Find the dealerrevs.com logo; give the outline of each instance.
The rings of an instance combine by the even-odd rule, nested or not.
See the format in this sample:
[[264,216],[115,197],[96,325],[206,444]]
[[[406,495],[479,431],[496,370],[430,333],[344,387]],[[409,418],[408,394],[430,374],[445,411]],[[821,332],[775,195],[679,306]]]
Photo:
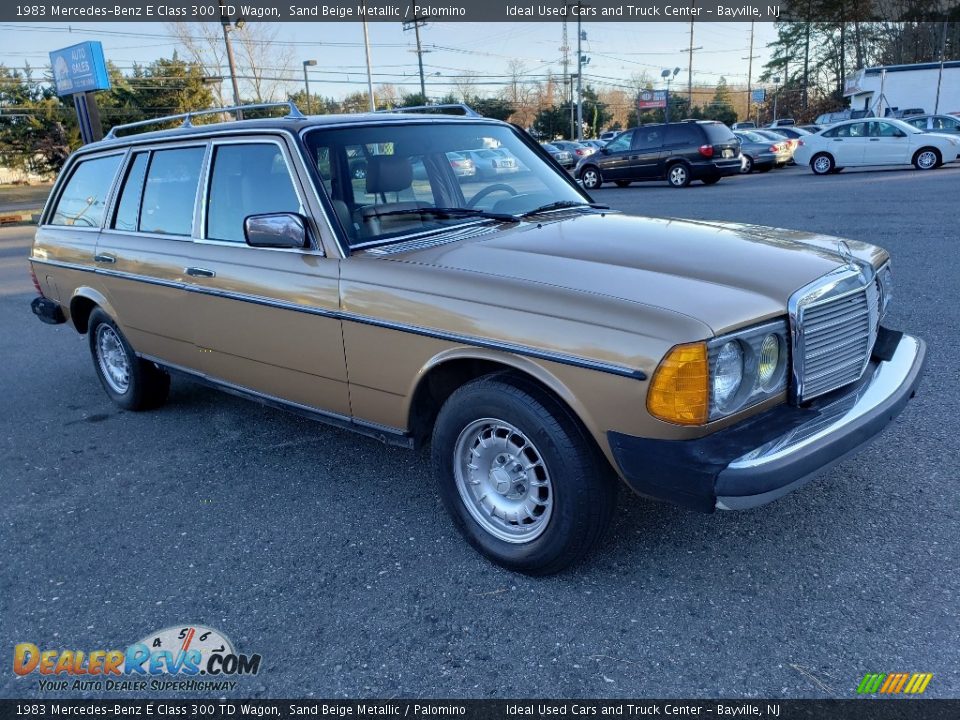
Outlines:
[[76,650],[72,649],[41,649],[37,644],[26,642],[17,644],[14,649],[13,668],[15,674],[22,677],[38,675],[40,691],[76,690],[85,691],[232,690],[236,684],[234,676],[258,674],[262,655],[256,654],[248,655],[237,653],[229,639],[217,630],[198,625],[170,627],[150,634],[123,650],[113,649]]

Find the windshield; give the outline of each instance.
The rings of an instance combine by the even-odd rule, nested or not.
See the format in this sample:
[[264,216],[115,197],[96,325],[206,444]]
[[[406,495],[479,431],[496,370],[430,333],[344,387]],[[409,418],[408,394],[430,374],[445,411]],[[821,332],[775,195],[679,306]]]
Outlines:
[[563,176],[520,139],[512,128],[491,123],[451,122],[410,123],[388,122],[374,126],[316,128],[305,136],[306,143],[340,223],[352,248],[363,247],[423,232],[434,231],[479,220],[509,220],[549,204],[586,205],[589,201]]

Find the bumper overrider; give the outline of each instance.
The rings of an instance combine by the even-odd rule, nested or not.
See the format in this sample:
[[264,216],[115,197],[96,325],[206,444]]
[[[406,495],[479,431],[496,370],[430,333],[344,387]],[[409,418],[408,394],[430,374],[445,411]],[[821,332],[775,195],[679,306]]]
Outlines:
[[700,439],[681,441],[646,439],[610,431],[607,436],[622,477],[637,493],[703,511],[745,509],[765,504],[794,491],[870,441],[903,410],[919,384],[925,358],[926,344],[918,338],[881,328],[870,363],[859,381],[802,406],[782,405]]

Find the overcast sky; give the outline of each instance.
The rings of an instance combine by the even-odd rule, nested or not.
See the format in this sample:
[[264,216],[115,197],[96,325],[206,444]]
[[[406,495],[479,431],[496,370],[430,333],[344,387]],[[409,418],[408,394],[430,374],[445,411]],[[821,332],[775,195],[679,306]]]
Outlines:
[[[441,96],[451,89],[451,77],[468,72],[477,75],[474,81],[481,94],[493,93],[503,84],[511,58],[522,61],[531,77],[561,70],[562,23],[461,23],[431,22],[420,31],[424,47],[431,50],[424,57],[428,95]],[[4,39],[0,61],[9,66],[22,67],[26,61],[36,68],[46,66],[48,51],[87,40],[101,40],[107,57],[123,69],[161,57],[169,57],[177,46],[168,27],[161,23],[20,23],[0,25]],[[605,23],[583,24],[587,37],[582,46],[590,61],[584,72],[586,81],[599,88],[625,82],[634,73],[645,71],[658,80],[662,69],[680,67],[677,83],[686,86],[690,23]],[[366,88],[362,25],[356,22],[342,23],[279,23],[278,42],[289,46],[292,54],[291,91],[302,87],[302,60],[315,59],[319,64],[310,70],[312,92],[337,97]],[[695,48],[693,66],[694,83],[714,84],[722,74],[730,84],[746,84],[750,23],[695,23],[693,42]],[[399,22],[370,22],[374,84],[392,83],[409,92],[420,90],[413,32],[404,32]],[[772,23],[755,23],[753,78],[768,58],[767,43],[776,37]],[[571,47],[576,48],[576,30],[572,22],[568,30]]]

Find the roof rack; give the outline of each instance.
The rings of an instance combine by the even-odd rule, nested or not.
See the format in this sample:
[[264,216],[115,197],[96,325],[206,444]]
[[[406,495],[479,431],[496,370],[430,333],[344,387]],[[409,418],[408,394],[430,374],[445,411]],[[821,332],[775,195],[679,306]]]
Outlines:
[[[471,108],[467,104],[448,104],[426,105],[402,107],[380,110],[375,112],[382,113],[431,113],[436,112],[440,114],[461,114],[468,117],[482,117],[482,115]],[[457,113],[444,112],[453,110],[460,111]]]
[[118,131],[147,126],[182,119],[181,128],[193,127],[192,118],[203,115],[233,112],[238,114],[246,110],[284,107],[288,109],[288,113],[285,117],[289,119],[301,119],[305,117],[292,101],[275,102],[241,105],[192,111],[113,126],[104,139],[116,139]]

